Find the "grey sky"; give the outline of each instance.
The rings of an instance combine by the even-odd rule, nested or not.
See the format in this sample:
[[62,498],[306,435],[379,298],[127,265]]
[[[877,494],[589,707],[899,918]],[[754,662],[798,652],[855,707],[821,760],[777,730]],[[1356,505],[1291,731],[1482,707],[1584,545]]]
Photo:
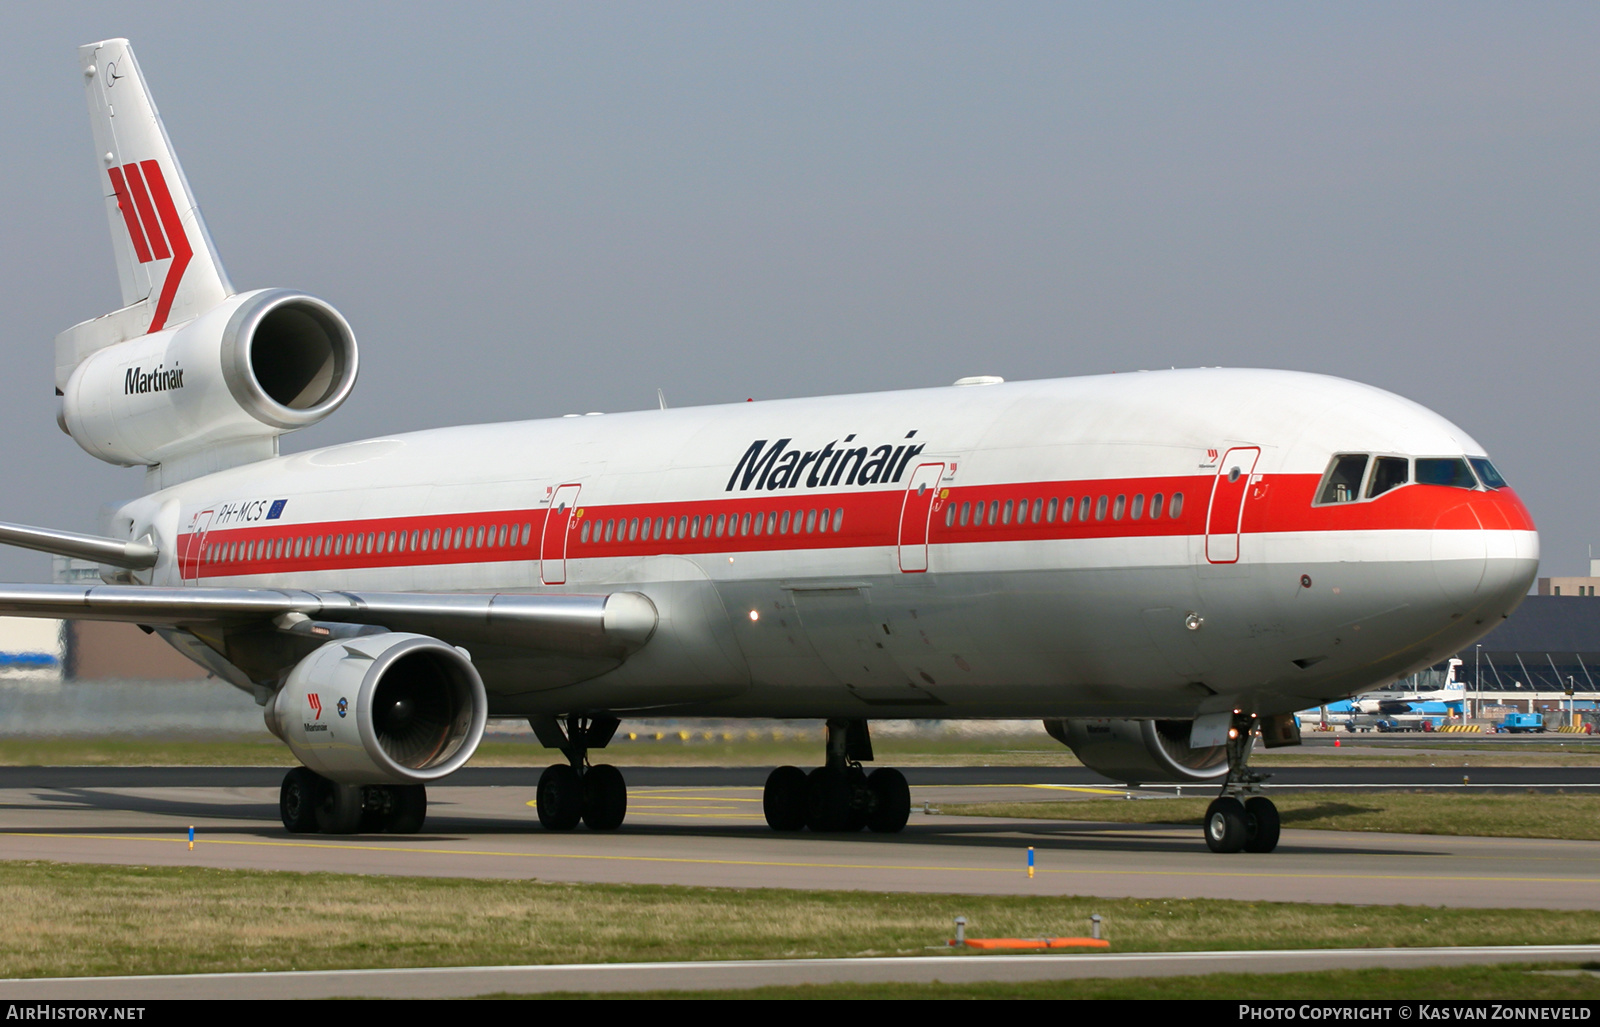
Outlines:
[[[1029,379],[1173,365],[1273,366],[1335,373],[1388,388],[1443,412],[1480,439],[1530,505],[1543,535],[1546,573],[1579,573],[1595,527],[1600,239],[1600,6],[1588,4],[701,4],[439,5],[274,2],[270,5],[82,4],[8,8],[0,50],[1,297],[7,317],[0,411],[5,481],[0,519],[91,530],[99,504],[141,491],[140,473],[99,464],[55,428],[50,368],[54,333],[119,302],[74,47],[110,35],[131,38],[235,285],[301,287],[335,303],[361,340],[362,373],[353,398],[324,425],[285,440],[287,450],[433,425],[652,406],[659,386],[673,405],[941,384],[978,372]],[[48,558],[0,549],[0,581],[44,578]]]

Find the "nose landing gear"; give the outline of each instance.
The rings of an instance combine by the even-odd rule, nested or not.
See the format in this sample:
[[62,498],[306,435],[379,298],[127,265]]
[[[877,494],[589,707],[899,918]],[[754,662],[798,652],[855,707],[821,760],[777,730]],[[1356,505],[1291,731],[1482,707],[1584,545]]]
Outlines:
[[854,832],[865,828],[877,833],[896,833],[904,829],[910,813],[909,787],[903,774],[891,768],[879,768],[868,775],[859,764],[874,759],[866,720],[835,719],[827,721],[826,764],[807,773],[793,766],[777,767],[769,776],[763,793],[763,809],[770,828],[788,833],[807,828],[814,832]]
[[1229,770],[1220,796],[1211,803],[1207,810],[1204,827],[1205,840],[1211,851],[1221,853],[1244,851],[1266,853],[1276,849],[1280,834],[1280,818],[1275,805],[1261,793],[1260,783],[1269,775],[1249,770],[1248,759],[1253,746],[1257,717],[1253,714],[1236,713],[1233,718],[1227,748]]

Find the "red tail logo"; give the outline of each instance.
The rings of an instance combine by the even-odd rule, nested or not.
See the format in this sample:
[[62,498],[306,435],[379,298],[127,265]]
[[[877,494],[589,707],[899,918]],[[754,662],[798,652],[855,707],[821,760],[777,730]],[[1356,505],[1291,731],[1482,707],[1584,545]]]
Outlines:
[[171,259],[148,331],[155,332],[164,327],[178,287],[193,253],[159,164],[155,159],[109,168],[109,175],[139,263]]
[[320,720],[320,715],[322,711],[319,695],[316,693],[308,693],[307,697],[309,706],[315,713],[314,720]]

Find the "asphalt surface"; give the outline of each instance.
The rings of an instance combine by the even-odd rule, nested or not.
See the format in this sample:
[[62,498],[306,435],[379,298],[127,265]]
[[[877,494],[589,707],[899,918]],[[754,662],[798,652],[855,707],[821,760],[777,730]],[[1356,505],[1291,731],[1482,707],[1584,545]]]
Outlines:
[[530,994],[565,991],[615,993],[658,990],[725,990],[777,985],[907,982],[914,983],[1020,982],[1092,978],[1148,977],[1224,973],[1285,973],[1332,969],[1449,967],[1510,962],[1582,962],[1600,958],[1600,945],[1384,949],[1278,950],[1237,952],[1099,953],[1088,955],[951,955],[908,957],[470,967],[0,980],[0,994],[11,1000],[103,1000],[336,998],[340,997],[451,998],[490,994]]
[[[1337,788],[1460,789],[1465,781],[1470,788],[1600,788],[1600,767],[1395,767],[1354,765],[1327,767],[1270,767],[1267,787],[1287,791]],[[18,766],[0,768],[0,790],[80,788],[279,788],[285,767],[58,767]],[[901,768],[913,788],[937,786],[1055,785],[1118,788],[1122,785],[1083,767],[919,767]],[[677,767],[623,767],[629,787],[763,787],[769,767]],[[469,767],[454,773],[443,787],[494,787],[535,788],[543,766],[523,768]],[[1172,785],[1156,785],[1150,790],[1171,793]],[[1201,794],[1214,788],[1208,785],[1189,794]]]
[[[416,835],[288,835],[277,818],[277,787],[282,771],[245,768],[71,769],[0,770],[0,858],[437,876],[720,886],[962,893],[1055,894],[1600,909],[1600,842],[1353,833],[1286,829],[1276,853],[1219,856],[1208,851],[1198,828],[950,816],[937,813],[944,804],[966,801],[1122,796],[1121,786],[1065,783],[1062,772],[1013,767],[912,770],[913,819],[901,835],[774,833],[764,825],[759,782],[760,771],[662,768],[629,772],[629,815],[622,829],[609,833],[544,831],[532,810],[535,774],[521,769],[466,771],[429,790],[430,808],[424,832]],[[1518,781],[1517,787],[1571,787],[1594,772],[1568,769],[1474,768],[1473,773]],[[1416,779],[1425,768],[1363,770],[1352,767],[1295,771],[1316,778]],[[1027,848],[1035,849],[1036,876],[1025,874]],[[196,828],[196,848],[187,849],[188,826]]]

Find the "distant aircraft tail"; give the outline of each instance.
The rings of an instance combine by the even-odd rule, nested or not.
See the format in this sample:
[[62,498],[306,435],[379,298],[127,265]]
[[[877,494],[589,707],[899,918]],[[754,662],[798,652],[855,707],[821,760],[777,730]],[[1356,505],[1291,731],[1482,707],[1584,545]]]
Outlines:
[[89,106],[101,187],[105,198],[125,311],[119,311],[120,336],[147,334],[190,319],[212,308],[233,293],[127,39],[113,39],[80,46],[78,54]]

